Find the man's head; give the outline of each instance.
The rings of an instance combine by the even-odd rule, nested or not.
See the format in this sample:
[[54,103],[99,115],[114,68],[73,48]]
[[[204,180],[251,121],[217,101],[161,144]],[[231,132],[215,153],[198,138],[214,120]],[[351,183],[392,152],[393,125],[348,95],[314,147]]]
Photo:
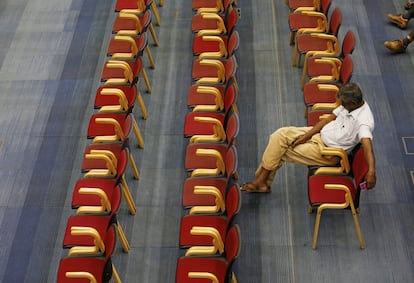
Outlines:
[[337,94],[337,98],[341,101],[342,106],[348,110],[350,112],[358,108],[364,104],[362,92],[358,84],[354,83],[347,83],[341,87]]

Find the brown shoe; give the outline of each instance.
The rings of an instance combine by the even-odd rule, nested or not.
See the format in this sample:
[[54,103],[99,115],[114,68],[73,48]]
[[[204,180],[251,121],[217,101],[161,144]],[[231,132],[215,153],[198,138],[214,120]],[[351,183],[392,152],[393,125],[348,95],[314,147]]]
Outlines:
[[402,29],[405,29],[407,27],[408,23],[409,20],[404,18],[402,15],[402,14],[397,15],[387,14],[387,19],[388,17],[389,21],[397,25]]
[[386,47],[390,50],[395,53],[400,53],[405,52],[405,51],[407,47],[406,44],[405,46],[402,39],[396,39],[398,40],[386,41],[384,43],[385,47]]

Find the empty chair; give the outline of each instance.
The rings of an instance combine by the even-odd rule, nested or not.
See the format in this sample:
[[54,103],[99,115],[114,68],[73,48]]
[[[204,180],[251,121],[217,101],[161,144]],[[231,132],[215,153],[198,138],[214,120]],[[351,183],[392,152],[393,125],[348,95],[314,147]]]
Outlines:
[[342,22],[342,14],[339,8],[335,8],[331,15],[329,23],[329,29],[328,33],[318,32],[312,32],[312,28],[308,34],[307,29],[299,29],[296,34],[295,45],[293,53],[293,66],[301,66],[301,55],[303,54],[322,51],[327,52],[332,52],[337,49],[338,54],[340,48],[338,42],[337,36]]
[[129,0],[117,0],[115,6],[115,11],[117,12],[121,12],[134,14],[139,15],[150,9],[154,14],[157,24],[159,27],[161,24],[161,20],[157,6],[155,2],[155,0],[137,0],[133,1]]
[[142,33],[138,36],[120,35],[114,36],[110,39],[107,52],[107,56],[111,56],[112,58],[123,59],[132,59],[136,57],[142,57],[145,49],[151,68],[154,69],[155,65],[153,57],[147,40],[146,33]]
[[116,283],[121,283],[120,277],[117,272],[113,268],[112,261],[110,257],[106,258],[85,256],[78,256],[76,257],[68,257],[61,259],[59,265],[57,273],[57,283],[68,283],[91,282],[96,283],[98,282],[109,283],[112,277]]
[[285,0],[285,2],[288,6],[291,12],[292,11],[301,7],[307,8],[310,10],[317,10],[317,12],[320,8],[320,0]]
[[146,32],[149,28],[155,47],[159,45],[159,41],[154,27],[152,23],[152,15],[150,10],[146,10],[143,15],[138,16],[130,13],[120,12],[115,19],[112,28],[112,32],[119,35],[136,36]]
[[325,76],[315,77],[309,82],[304,85],[303,94],[305,105],[305,113],[307,113],[309,107],[310,107],[316,103],[336,103],[337,99],[336,94],[340,87],[350,81],[352,77],[353,71],[353,63],[352,59],[350,55],[345,57],[340,70],[339,77],[329,76]]
[[332,75],[333,68],[338,70],[337,73],[339,74],[341,66],[345,57],[349,55],[353,52],[355,45],[355,37],[352,31],[348,31],[345,35],[342,42],[342,46],[340,54],[337,54],[337,52],[317,52],[317,53],[307,57],[304,63],[302,74],[302,89],[307,77],[310,78],[323,75]]
[[239,44],[239,34],[237,31],[233,31],[227,36],[211,35],[207,35],[195,36],[193,40],[193,54],[197,56],[200,59],[224,59],[228,58],[233,55],[238,48]]
[[238,15],[236,10],[230,5],[225,14],[224,15],[213,13],[205,13],[201,12],[193,16],[192,21],[192,31],[199,36],[204,35],[222,35],[229,34],[230,30],[234,28],[238,21]]
[[315,223],[312,245],[315,250],[317,242],[320,220],[322,211],[326,209],[341,209],[350,208],[356,229],[361,249],[365,247],[357,215],[357,210],[359,206],[360,186],[368,170],[368,166],[364,155],[363,146],[355,150],[356,152],[353,158],[351,169],[353,175],[335,174],[326,174],[318,173],[314,174],[308,178],[308,188],[309,202],[311,207],[317,207],[317,215]]
[[128,85],[115,85],[113,86],[109,85],[98,87],[96,91],[94,103],[94,108],[99,110],[99,112],[104,113],[123,113],[127,114],[131,113],[136,101],[141,111],[143,120],[148,118],[148,113],[140,92],[137,89],[136,85],[126,86]]
[[185,256],[178,259],[176,270],[176,283],[197,282],[216,282],[220,283],[231,282],[237,282],[236,276],[232,270],[232,266],[235,260],[238,256],[240,252],[240,233],[237,228],[231,232],[234,238],[225,245],[224,250],[224,256],[216,257],[209,257]]
[[314,11],[314,9],[310,10],[306,7],[300,7],[296,9],[290,14],[288,19],[290,31],[290,44],[291,46],[294,42],[295,35],[297,30],[304,28],[310,29],[310,28],[314,29],[319,32],[327,32],[329,28],[328,23],[327,17],[330,6],[331,6],[332,0],[321,0],[321,11]]

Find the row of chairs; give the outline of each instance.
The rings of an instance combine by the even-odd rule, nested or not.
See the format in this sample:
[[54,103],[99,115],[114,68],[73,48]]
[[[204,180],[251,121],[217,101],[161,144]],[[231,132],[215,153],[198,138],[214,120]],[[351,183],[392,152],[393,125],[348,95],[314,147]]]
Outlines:
[[238,185],[233,182],[237,175],[237,153],[235,142],[239,129],[238,111],[236,104],[238,92],[236,73],[238,67],[235,53],[239,43],[239,35],[235,28],[238,20],[237,5],[233,0],[214,1],[192,0],[192,26],[193,38],[192,49],[193,53],[192,82],[187,95],[187,104],[190,111],[186,114],[183,132],[188,141],[185,156],[185,169],[188,174],[184,181],[182,195],[182,202],[185,213],[180,224],[179,246],[186,254],[178,259],[176,270],[176,282],[236,282],[236,277],[231,267],[240,250],[240,228],[233,220],[241,208],[241,193]]
[[61,259],[57,273],[57,282],[108,282],[113,278],[117,283],[122,281],[111,259],[119,237],[124,252],[129,253],[130,245],[119,221],[118,212],[124,198],[130,214],[135,216],[136,206],[126,178],[127,166],[129,165],[135,179],[141,178],[133,155],[130,135],[134,134],[138,147],[144,148],[144,140],[133,112],[136,103],[139,107],[143,119],[148,119],[148,114],[139,87],[139,80],[144,79],[147,93],[151,93],[151,86],[143,62],[143,54],[145,50],[151,68],[156,68],[147,39],[147,29],[153,37],[154,46],[159,44],[152,22],[152,14],[156,15],[157,25],[161,24],[155,0],[117,0],[115,7],[116,16],[112,28],[112,36],[108,42],[107,59],[102,67],[101,84],[96,90],[94,102],[95,112],[91,114],[87,130],[87,136],[92,142],[85,147],[81,167],[82,175],[73,188],[71,206],[77,212],[68,218],[63,239],[63,247],[69,250],[67,256]]
[[[347,31],[343,37],[341,46],[338,36],[342,21],[342,13],[336,6],[330,14],[329,11],[333,0],[286,0],[289,10],[290,45],[294,45],[292,64],[300,68],[303,59],[302,82],[301,86],[305,104],[305,116],[308,126],[313,126],[326,115],[341,104],[337,99],[336,95],[342,85],[348,83],[351,79],[353,71],[353,63],[351,55],[355,47],[355,37],[352,31]],[[312,243],[312,248],[316,249],[321,214],[324,209],[340,209],[349,208],[352,213],[361,249],[365,247],[357,216],[359,203],[360,187],[368,168],[364,155],[363,149],[359,144],[349,156],[341,149],[325,148],[322,154],[337,156],[340,161],[338,167],[309,167],[308,181],[309,210],[310,214],[316,207],[317,213]]]

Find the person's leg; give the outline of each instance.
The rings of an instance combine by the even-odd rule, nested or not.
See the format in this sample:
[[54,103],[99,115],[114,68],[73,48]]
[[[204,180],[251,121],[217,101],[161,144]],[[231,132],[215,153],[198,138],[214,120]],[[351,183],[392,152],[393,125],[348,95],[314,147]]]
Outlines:
[[262,161],[256,172],[255,179],[242,185],[242,190],[252,192],[269,192],[271,183],[272,183],[277,170],[280,168],[283,162],[283,157],[290,146],[297,137],[302,135],[310,129],[309,127],[285,127],[279,129],[272,134],[269,139],[269,142],[263,154]]
[[403,38],[394,40],[386,41],[384,43],[385,47],[386,47],[390,50],[395,53],[400,53],[405,52],[407,47],[414,39],[414,28],[412,31]]
[[413,16],[414,18],[414,5],[411,5],[405,12],[400,14],[394,15],[389,13],[387,16],[388,20],[393,23],[400,27],[401,29],[405,29],[407,26],[409,21]]

